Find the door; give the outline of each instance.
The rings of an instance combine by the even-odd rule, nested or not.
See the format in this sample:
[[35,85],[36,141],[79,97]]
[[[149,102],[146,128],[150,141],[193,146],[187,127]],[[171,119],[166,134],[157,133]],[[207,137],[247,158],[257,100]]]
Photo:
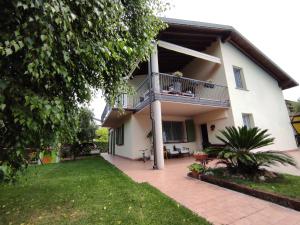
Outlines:
[[208,135],[207,124],[201,124],[200,127],[202,139],[202,144],[203,148],[205,148],[209,146],[210,145]]

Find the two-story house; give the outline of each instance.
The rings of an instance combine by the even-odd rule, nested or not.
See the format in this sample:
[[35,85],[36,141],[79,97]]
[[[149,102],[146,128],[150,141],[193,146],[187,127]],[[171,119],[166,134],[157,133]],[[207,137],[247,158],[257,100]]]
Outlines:
[[125,111],[120,112],[117,106],[106,106],[102,116],[103,127],[110,127],[109,153],[132,159],[138,159],[142,157],[142,149],[154,149],[145,154],[154,154],[154,165],[161,170],[164,166],[164,149],[179,145],[187,148],[191,151],[199,150],[211,144],[218,144],[216,137],[219,131],[227,126],[256,126],[267,130],[275,139],[275,143],[267,148],[278,151],[295,149],[296,145],[286,106],[284,100],[282,90],[299,85],[294,80],[236,30],[230,26],[163,18],[169,27],[158,35],[157,40],[153,43],[154,49],[149,62],[142,63],[135,69],[129,82],[136,91],[133,95],[124,94],[118,99]]

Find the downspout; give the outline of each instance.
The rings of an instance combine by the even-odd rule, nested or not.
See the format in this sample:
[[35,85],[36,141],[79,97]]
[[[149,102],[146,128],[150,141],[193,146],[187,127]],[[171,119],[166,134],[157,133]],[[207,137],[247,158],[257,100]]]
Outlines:
[[149,91],[150,95],[149,96],[150,112],[150,116],[152,127],[152,142],[154,157],[154,162],[153,169],[157,169],[157,158],[156,154],[155,135],[155,121],[152,114],[152,104],[154,96],[154,94],[152,90],[152,75],[153,77],[151,62],[151,56],[148,62],[148,73],[149,87]]

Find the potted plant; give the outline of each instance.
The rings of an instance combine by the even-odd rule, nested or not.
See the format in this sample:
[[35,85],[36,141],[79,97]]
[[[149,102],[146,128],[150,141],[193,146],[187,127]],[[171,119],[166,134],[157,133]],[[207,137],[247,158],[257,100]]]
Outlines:
[[177,71],[172,74],[177,77],[182,77],[183,75],[183,73],[179,71]]
[[194,158],[198,161],[203,161],[207,160],[208,156],[209,155],[203,152],[195,152],[193,155]]
[[194,163],[192,164],[187,168],[190,170],[190,174],[188,174],[194,178],[197,178],[198,179],[201,173],[202,175],[205,171],[205,170],[204,166],[198,163]]

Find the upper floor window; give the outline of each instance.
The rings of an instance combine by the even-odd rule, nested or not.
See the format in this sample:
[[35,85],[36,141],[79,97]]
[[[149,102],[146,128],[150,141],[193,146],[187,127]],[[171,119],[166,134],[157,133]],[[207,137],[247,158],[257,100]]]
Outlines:
[[242,116],[243,121],[243,125],[247,127],[248,128],[252,128],[254,127],[254,123],[252,114],[247,113],[243,113]]
[[243,72],[241,68],[237,67],[234,66],[233,69],[235,79],[236,87],[237,88],[246,90],[246,86]]

